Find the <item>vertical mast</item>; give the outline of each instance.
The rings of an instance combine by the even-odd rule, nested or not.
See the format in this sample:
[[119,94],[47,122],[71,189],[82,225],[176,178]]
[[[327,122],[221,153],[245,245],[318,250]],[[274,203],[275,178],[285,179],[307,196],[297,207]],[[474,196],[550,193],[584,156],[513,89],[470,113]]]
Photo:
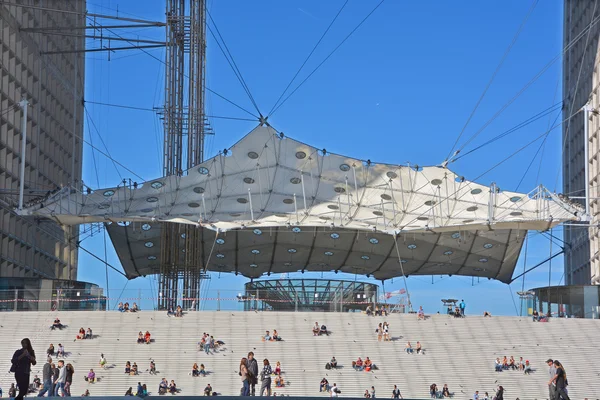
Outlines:
[[[167,0],[166,5],[166,54],[164,124],[164,176],[182,176],[187,174],[187,170],[203,161],[204,153],[204,109],[206,44],[205,35],[205,0]],[[199,301],[193,301],[200,296],[200,281],[204,272],[203,249],[204,239],[201,229],[169,223],[161,223],[161,270],[159,278],[159,308],[163,309],[180,304],[187,309],[191,308],[198,309]],[[188,299],[181,302],[177,299],[182,297]]]

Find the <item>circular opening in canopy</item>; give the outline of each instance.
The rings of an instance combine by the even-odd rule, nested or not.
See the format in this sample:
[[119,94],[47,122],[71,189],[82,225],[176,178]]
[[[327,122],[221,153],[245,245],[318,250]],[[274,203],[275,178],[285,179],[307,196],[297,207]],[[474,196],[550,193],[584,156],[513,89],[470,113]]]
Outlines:
[[397,173],[396,173],[392,171],[388,171],[386,174],[387,177],[391,179],[394,179],[398,177]]
[[436,201],[434,200],[429,200],[424,203],[427,206],[432,206],[436,204]]
[[331,233],[330,236],[333,239],[337,239],[341,236],[339,234],[334,232],[335,233]]
[[291,249],[288,249],[288,253],[291,253],[292,254],[297,252],[297,250],[293,248],[289,248]]
[[415,244],[409,244],[407,247],[408,249],[413,250],[417,248],[417,245]]
[[237,202],[241,204],[245,204],[249,201],[245,198],[239,198],[238,197]]
[[191,202],[189,204],[188,202],[188,207],[193,208],[197,208],[201,205],[199,203]]
[[440,179],[433,179],[431,182],[431,184],[437,186],[441,184],[442,184],[442,180]]
[[366,255],[362,255],[361,258],[361,259],[366,260],[370,260],[370,257]]
[[297,159],[302,159],[306,158],[306,153],[302,151],[297,151],[295,155]]
[[379,211],[373,211],[373,214],[377,216],[383,216],[383,212]]
[[252,249],[251,252],[252,254],[256,255],[260,254],[260,251],[257,249]]
[[253,233],[256,235],[262,235],[262,231],[259,229],[257,228],[253,230]]
[[369,241],[371,244],[378,244],[379,242],[380,241],[376,238],[370,238]]
[[216,257],[220,259],[226,258],[225,257],[225,255],[221,253],[217,253],[219,254],[216,254]]
[[205,189],[202,187],[194,187],[193,191],[196,193],[201,194],[205,192]]
[[297,177],[294,177],[290,179],[290,183],[295,184],[299,184],[301,183],[301,179]]
[[467,211],[472,212],[476,211],[479,208],[476,206],[471,206],[467,208]]
[[254,179],[249,177],[246,177],[243,179],[244,183],[248,184],[252,184],[256,181]]
[[199,169],[198,167],[198,172],[203,175],[207,175],[209,172],[208,168],[204,167],[200,167]]
[[340,193],[345,193],[345,188],[341,187],[337,186],[339,187],[335,187],[334,190],[337,193],[342,194]]
[[327,207],[332,210],[337,210],[340,208],[336,205],[328,205]]
[[294,200],[290,198],[287,198],[283,200],[283,203],[286,204],[293,204],[294,202]]
[[292,230],[292,232],[297,233],[301,232],[301,228],[297,227],[293,227]]
[[149,241],[147,242],[145,242],[144,245],[145,247],[150,248],[154,246],[154,243]]
[[350,170],[350,166],[347,164],[341,164],[339,168],[340,168],[340,170],[345,172]]
[[156,197],[148,197],[146,200],[146,201],[151,203],[159,201],[158,200],[158,198]]
[[392,199],[393,198],[389,195],[387,194],[383,194],[379,197],[381,197],[381,199],[388,201]]
[[479,262],[484,263],[488,262],[488,259],[486,258],[481,258],[480,257]]
[[510,201],[514,203],[515,203],[521,200],[521,197],[517,196],[514,196],[510,198]]
[[249,152],[247,153],[249,154],[247,154],[250,159],[257,159],[259,157],[258,153],[257,153],[253,151]]
[[218,238],[216,241],[217,244],[221,245],[225,243],[225,240],[221,238]]
[[157,257],[153,255],[151,255],[147,257],[147,259],[152,261],[157,259]]
[[159,189],[163,187],[165,185],[162,182],[156,181],[154,182],[150,185],[153,189]]
[[142,224],[141,228],[143,229],[141,230],[147,231],[151,229],[151,225],[147,223],[143,223],[145,224]]
[[258,265],[256,264],[250,264],[250,267],[253,268],[258,268]]
[[454,239],[459,239],[461,236],[462,235],[458,232],[454,232],[456,233],[452,233],[451,237]]
[[115,192],[114,190],[107,190],[102,194],[106,197],[114,196]]
[[453,251],[451,250],[446,250],[443,254],[447,256],[449,256],[453,254]]
[[325,251],[327,252],[323,253],[327,256],[333,256],[333,252],[329,251]]
[[471,194],[476,195],[481,193],[483,191],[479,188],[477,188],[472,190],[471,189]]
[[124,227],[126,227],[130,225],[132,223],[129,221],[119,221],[118,220],[117,225]]
[[489,243],[487,243],[482,246],[486,249],[489,249],[493,247],[493,244]]

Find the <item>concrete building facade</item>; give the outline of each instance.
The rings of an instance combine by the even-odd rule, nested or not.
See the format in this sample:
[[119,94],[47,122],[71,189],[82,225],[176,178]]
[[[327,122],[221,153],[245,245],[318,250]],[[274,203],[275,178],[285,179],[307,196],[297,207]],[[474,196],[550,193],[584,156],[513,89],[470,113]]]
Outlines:
[[[25,164],[25,201],[67,184],[77,184],[81,181],[82,165],[84,54],[62,52],[84,48],[84,39],[73,35],[84,32],[68,28],[85,26],[86,0],[23,0],[9,5],[0,3],[0,278],[39,278],[69,280],[77,280],[77,251],[78,227],[64,227],[52,222],[19,217],[12,211],[17,203],[20,174],[19,167],[21,160],[21,124],[22,112],[18,104],[23,98],[29,102],[27,121],[27,138]],[[48,35],[42,31],[60,28],[69,35]]]
[[[589,114],[589,134],[585,138],[584,129],[584,112],[577,112],[588,102],[593,110],[600,111],[600,99],[598,93],[600,78],[599,73],[600,1],[564,0],[564,25],[563,46],[565,50],[563,62],[563,120],[569,119],[563,125],[563,192],[570,197],[584,197],[586,184],[590,188],[592,224],[597,224],[600,210],[600,142],[599,137],[600,117],[595,111]],[[566,243],[565,256],[565,284],[576,285],[600,284],[600,229],[566,225],[564,237]],[[585,163],[589,163],[589,181],[585,180]],[[589,149],[585,155],[585,143],[587,139]],[[584,200],[580,198],[578,201],[584,204]]]

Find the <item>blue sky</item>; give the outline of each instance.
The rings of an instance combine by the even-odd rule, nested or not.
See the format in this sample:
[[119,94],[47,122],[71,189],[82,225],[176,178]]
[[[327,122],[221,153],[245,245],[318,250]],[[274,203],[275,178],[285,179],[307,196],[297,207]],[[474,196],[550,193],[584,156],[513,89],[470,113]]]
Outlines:
[[[343,154],[383,162],[434,165],[444,161],[511,41],[534,2],[528,1],[480,2],[410,2],[387,0],[317,71],[271,118],[270,123],[288,136]],[[160,118],[152,112],[109,107],[90,103],[95,102],[151,108],[163,105],[164,65],[152,57],[164,58],[164,49],[149,49],[146,53],[136,50],[108,54],[88,53],[86,59],[86,138],[111,156],[147,180],[162,175],[162,128]],[[267,113],[345,1],[212,1],[208,7],[263,115]],[[561,129],[552,130],[527,175],[523,175],[543,141],[538,141],[483,176],[486,171],[541,134],[562,117],[555,111],[497,142],[466,156],[450,166],[455,172],[485,185],[495,182],[503,189],[528,192],[541,183],[551,190],[561,191]],[[562,49],[562,3],[540,1],[534,8],[511,51],[459,141],[459,147],[491,120]],[[433,312],[441,310],[441,298],[465,298],[470,312],[515,315],[514,293],[522,288],[522,279],[509,286],[498,282],[460,277],[421,277],[410,277],[407,282],[413,303]],[[561,60],[557,61],[465,147],[463,153],[561,101]],[[293,89],[338,45],[377,4],[380,0],[350,0],[295,82]],[[250,111],[256,111],[211,36],[208,40],[207,86]],[[164,21],[164,1],[93,0],[87,4],[91,12]],[[92,187],[116,186],[122,178],[135,177],[87,146],[84,152],[84,181]],[[256,122],[211,119],[216,135],[207,139],[206,152],[208,157],[231,145],[256,126]],[[149,297],[157,282],[152,277],[128,281],[109,269],[110,296]],[[245,278],[214,274],[202,292],[208,297],[231,297],[242,289]],[[550,241],[533,232],[529,240],[526,264],[522,253],[515,274],[549,257]],[[106,287],[105,265],[80,251],[78,279],[93,282]],[[207,92],[207,114],[246,118],[250,115]],[[525,289],[549,284],[548,263],[526,276]],[[163,40],[164,32],[158,29],[119,30],[121,36]],[[102,233],[83,240],[82,246],[103,258],[105,249]],[[551,284],[564,283],[562,256],[552,261]],[[386,282],[386,292],[404,287],[401,279]],[[109,242],[107,261],[120,268],[119,262]],[[331,273],[322,277],[356,279],[353,275],[344,276]],[[88,47],[98,47],[100,41],[88,40]],[[235,308],[233,301],[222,307]]]

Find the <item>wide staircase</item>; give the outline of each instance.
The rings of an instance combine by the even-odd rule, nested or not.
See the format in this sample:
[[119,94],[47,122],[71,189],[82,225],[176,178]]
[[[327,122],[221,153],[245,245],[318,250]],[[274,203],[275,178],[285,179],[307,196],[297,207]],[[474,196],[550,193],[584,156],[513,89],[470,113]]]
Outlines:
[[[377,397],[390,398],[393,386],[397,384],[404,398],[429,399],[429,386],[435,382],[440,389],[446,383],[456,399],[470,399],[475,391],[493,393],[498,385],[505,387],[505,399],[546,399],[548,375],[545,359],[559,359],[565,366],[569,382],[569,393],[572,399],[600,398],[600,352],[600,321],[577,319],[554,319],[547,323],[533,323],[530,318],[508,317],[473,317],[455,319],[445,315],[433,315],[420,322],[414,315],[392,315],[385,317],[371,317],[356,313],[222,312],[189,312],[182,318],[167,317],[164,312],[119,313],[115,312],[40,312],[0,313],[0,385],[6,394],[14,376],[8,373],[13,352],[20,347],[20,339],[26,337],[31,339],[39,361],[32,373],[40,376],[48,345],[62,343],[68,354],[66,360],[74,366],[75,374],[71,392],[79,396],[88,388],[92,396],[122,396],[130,386],[135,390],[138,382],[145,383],[152,395],[156,394],[161,378],[173,379],[181,390],[180,395],[201,395],[208,382],[219,395],[238,395],[240,390],[239,361],[250,351],[254,351],[260,367],[265,357],[274,365],[281,361],[285,387],[272,389],[277,395],[304,396],[328,396],[319,392],[319,382],[324,376],[342,390],[341,397],[362,397],[365,390],[375,386]],[[494,359],[505,356],[528,359],[535,370],[530,376],[517,371],[494,372]],[[219,351],[209,354],[196,350],[203,331],[226,343]],[[350,367],[353,360],[369,356],[379,369],[369,372],[357,372]],[[391,342],[378,342],[375,329],[383,320],[390,323]],[[424,355],[406,354],[405,347],[407,340],[414,345],[420,340],[425,350]],[[261,335],[276,328],[284,340],[280,342],[261,342]],[[330,336],[313,337],[311,330],[315,322],[328,325]],[[190,373],[194,362],[203,363],[210,374],[205,377],[192,377]],[[92,328],[95,338],[91,340],[74,340],[79,327]],[[149,345],[136,344],[137,332],[150,330],[154,342]],[[139,376],[124,375],[125,361],[137,362],[140,372]],[[100,381],[93,384],[86,383],[83,378],[91,367],[96,371]],[[49,330],[56,315],[69,327],[63,330]],[[325,364],[335,355],[341,368],[326,371]],[[147,372],[151,358],[156,363],[158,375],[151,375]],[[102,370],[98,364],[102,352],[111,368]]]

